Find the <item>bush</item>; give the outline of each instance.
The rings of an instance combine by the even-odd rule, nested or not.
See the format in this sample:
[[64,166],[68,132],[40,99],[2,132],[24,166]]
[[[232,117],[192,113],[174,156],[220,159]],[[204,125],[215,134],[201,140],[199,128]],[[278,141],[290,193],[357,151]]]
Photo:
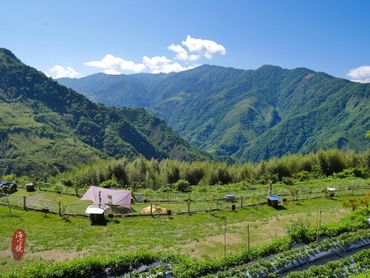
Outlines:
[[62,179],[61,182],[64,186],[71,187],[74,185],[73,181],[71,179],[65,178],[67,179]]
[[266,174],[261,175],[259,179],[258,180],[259,183],[264,184],[269,184],[270,182],[275,183],[279,181],[279,178],[277,174],[270,174],[266,173]]
[[294,183],[294,182],[293,178],[285,177],[283,177],[282,180],[283,183],[287,185],[293,185]]
[[100,187],[107,188],[118,187],[119,185],[117,181],[115,180],[109,179],[111,180],[107,180],[103,182],[99,185]]
[[185,180],[179,180],[174,184],[176,189],[181,192],[190,192],[191,190],[191,186],[189,182]]
[[303,243],[308,243],[314,241],[315,237],[315,229],[313,229],[308,221],[304,221],[300,219],[297,219],[299,220],[293,222],[287,226],[287,233],[294,242],[298,243],[305,242]]
[[355,167],[357,168],[350,168],[346,169],[336,175],[340,178],[353,177],[365,178],[368,178],[369,174],[366,168],[359,168]]
[[302,171],[295,173],[291,176],[295,179],[300,181],[304,181],[309,179],[311,178],[311,174],[307,171]]
[[168,186],[163,186],[159,189],[163,192],[172,192],[173,191],[172,188],[173,187],[171,187],[167,185]]

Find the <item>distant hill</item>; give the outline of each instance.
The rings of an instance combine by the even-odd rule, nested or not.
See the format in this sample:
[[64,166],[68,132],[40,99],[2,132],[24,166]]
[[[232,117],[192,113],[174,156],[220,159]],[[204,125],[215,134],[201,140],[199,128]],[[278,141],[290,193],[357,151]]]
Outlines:
[[[323,148],[333,148],[363,150],[370,147],[364,135],[370,128],[370,84],[361,84],[333,77],[327,74],[303,68],[289,70],[274,66],[267,65],[255,70],[244,70],[206,65],[194,69],[177,73],[156,75],[146,74],[122,75],[115,76],[98,74],[101,84],[109,84],[109,87],[102,86],[91,89],[88,80],[96,80],[95,75],[79,79],[64,79],[58,81],[83,93],[88,93],[97,101],[115,106],[138,106],[147,108],[163,119],[177,132],[192,144],[219,157],[230,158],[236,161],[259,160],[291,153],[308,152]],[[133,95],[141,97],[143,104],[133,99]]]
[[124,108],[126,109],[113,108],[92,102],[82,95],[59,84],[33,68],[25,65],[11,52],[6,49],[0,49],[0,175],[5,172],[14,172],[18,174],[33,174],[39,176],[57,173],[64,170],[95,159],[109,157],[126,157],[131,158],[141,155],[147,158],[170,158],[186,160],[210,159],[209,155],[192,147],[184,140],[177,135],[161,120],[149,114],[142,109]]

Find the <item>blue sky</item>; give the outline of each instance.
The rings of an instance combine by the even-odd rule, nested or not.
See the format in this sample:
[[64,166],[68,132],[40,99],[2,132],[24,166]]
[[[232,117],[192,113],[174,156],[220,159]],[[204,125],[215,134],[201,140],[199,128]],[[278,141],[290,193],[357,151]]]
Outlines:
[[[266,64],[278,65],[285,68],[306,67],[314,70],[326,72],[335,76],[365,81],[370,81],[370,1],[330,0],[323,1],[309,0],[232,1],[204,0],[178,1],[139,1],[112,1],[77,0],[49,1],[10,0],[0,2],[0,46],[11,50],[26,63],[52,75],[60,75],[81,76],[101,71],[112,73],[152,72],[181,70],[205,63],[247,69],[254,69]],[[352,69],[356,69],[349,77],[348,72]]]

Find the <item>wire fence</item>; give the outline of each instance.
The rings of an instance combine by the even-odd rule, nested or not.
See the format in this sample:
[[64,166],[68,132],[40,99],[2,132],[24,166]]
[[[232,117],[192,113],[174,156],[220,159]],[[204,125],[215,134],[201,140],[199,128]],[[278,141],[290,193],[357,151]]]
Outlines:
[[[267,205],[267,200],[266,191],[256,191],[249,195],[236,195],[225,197],[225,195],[219,196],[215,198],[213,193],[208,199],[203,196],[203,199],[198,199],[198,196],[194,197],[190,194],[183,194],[179,193],[178,196],[168,195],[144,195],[142,201],[132,204],[132,209],[123,212],[119,209],[113,209],[112,214],[119,217],[126,216],[133,216],[156,215],[179,214],[228,210],[235,210],[247,207]],[[90,204],[85,201],[79,201],[77,198],[72,201],[59,201],[49,200],[40,194],[32,196],[23,196],[11,194],[9,195],[0,193],[0,204],[13,208],[38,211],[49,213],[55,213],[61,215],[84,216],[86,207]],[[332,198],[344,196],[362,196],[369,193],[370,186],[346,186],[348,187],[337,188],[333,196],[329,196],[325,190],[321,190],[317,188],[305,188],[305,190],[298,191],[293,194],[287,190],[281,190],[273,193],[281,197],[281,205],[287,202],[296,201],[300,201],[325,197]]]

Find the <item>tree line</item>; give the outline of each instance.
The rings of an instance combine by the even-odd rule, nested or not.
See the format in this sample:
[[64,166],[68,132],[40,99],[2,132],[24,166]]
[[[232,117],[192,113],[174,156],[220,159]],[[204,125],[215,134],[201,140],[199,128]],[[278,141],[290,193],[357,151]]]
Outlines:
[[52,178],[54,182],[59,181],[68,186],[79,186],[92,185],[110,187],[150,188],[155,190],[177,184],[193,186],[198,185],[210,185],[235,183],[243,181],[254,183],[284,182],[288,184],[291,179],[302,180],[333,175],[367,177],[370,169],[370,150],[359,153],[352,151],[344,152],[335,149],[331,150],[321,150],[315,153],[303,154],[296,154],[254,163],[234,164],[230,165],[220,162],[189,162],[165,159],[161,161],[153,159],[148,160],[143,157],[139,157],[133,160],[129,160],[125,158],[118,159],[98,160],[93,163],[85,164]]

